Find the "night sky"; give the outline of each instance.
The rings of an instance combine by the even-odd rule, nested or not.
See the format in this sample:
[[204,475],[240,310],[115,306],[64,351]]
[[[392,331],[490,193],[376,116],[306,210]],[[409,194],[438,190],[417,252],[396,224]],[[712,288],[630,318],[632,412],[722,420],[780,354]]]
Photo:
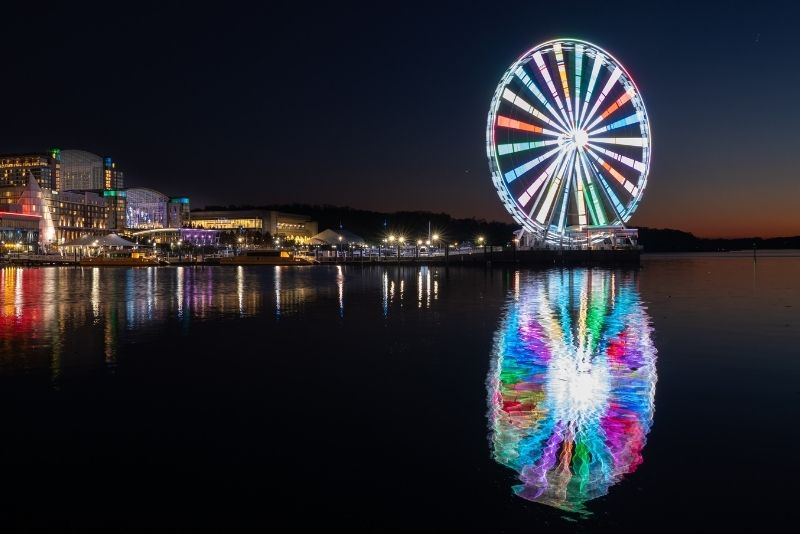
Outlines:
[[683,229],[703,236],[800,235],[800,182],[796,168],[800,149],[800,56],[796,37],[800,11],[787,2],[653,4],[648,2],[491,2],[479,4],[375,3],[359,6],[337,2],[325,8],[293,1],[293,7],[253,7],[226,2],[210,7],[198,2],[168,7],[162,3],[121,3],[98,9],[73,5],[56,9],[5,6],[0,43],[3,54],[3,118],[0,122],[0,152],[78,148],[113,157],[126,174],[126,185],[150,186],[172,195],[190,195],[194,207],[210,204],[327,203],[379,210],[432,210],[511,222],[492,186],[485,154],[486,116],[495,87],[506,68],[531,46],[555,37],[578,37],[605,48],[624,64],[640,88],[652,123],[653,159],[647,192],[630,224]]

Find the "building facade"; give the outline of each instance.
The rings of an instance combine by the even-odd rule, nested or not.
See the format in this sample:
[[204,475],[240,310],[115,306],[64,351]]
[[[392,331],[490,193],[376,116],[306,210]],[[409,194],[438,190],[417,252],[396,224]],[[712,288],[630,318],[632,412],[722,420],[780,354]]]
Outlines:
[[5,211],[38,217],[39,231],[38,239],[43,246],[60,244],[88,234],[101,235],[108,233],[108,205],[104,197],[95,192],[61,192],[40,188],[36,180],[30,176],[27,186],[0,187],[0,211]]
[[190,199],[186,197],[169,197],[160,192],[145,188],[131,188],[115,192],[117,200],[124,199],[125,209],[125,228],[135,230],[170,228],[181,228],[189,225],[190,217]]
[[60,244],[88,234],[99,235],[114,231],[188,227],[191,218],[189,197],[170,197],[152,189],[144,188],[124,188],[124,176],[110,157],[103,158],[95,154],[80,150],[62,150],[55,148],[46,153],[33,153],[0,155],[0,210],[40,216],[39,240],[43,245]]
[[81,150],[60,150],[61,162],[61,169],[62,175],[60,191],[75,190],[96,190],[105,188],[104,169],[105,171],[104,160],[100,156]]
[[25,187],[28,182],[28,178],[31,174],[42,189],[58,189],[61,176],[60,156],[58,150],[55,149],[49,153],[6,154],[0,156],[0,187],[7,186]]
[[37,250],[39,241],[39,237],[40,217],[35,215],[27,215],[19,213],[0,211],[0,253],[15,252],[32,252]]
[[274,237],[293,240],[304,243],[317,233],[317,223],[306,215],[291,214],[270,210],[227,210],[213,211],[199,210],[191,212],[191,226],[199,228],[208,228],[227,231],[251,231],[256,230],[264,234],[268,233]]

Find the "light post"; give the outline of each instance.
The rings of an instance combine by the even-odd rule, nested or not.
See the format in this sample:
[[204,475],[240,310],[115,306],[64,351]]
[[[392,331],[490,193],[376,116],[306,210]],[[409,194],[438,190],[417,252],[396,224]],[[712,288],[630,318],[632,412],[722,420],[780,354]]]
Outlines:
[[486,248],[485,241],[483,236],[479,236],[478,239],[478,243],[483,246],[483,258],[485,261],[486,257]]
[[237,238],[237,243],[238,243],[236,251],[236,255],[238,256],[241,252],[241,245],[243,241],[243,236],[242,238],[241,236]]
[[420,246],[422,245],[422,241],[418,239],[417,241],[416,252],[416,260],[419,261],[420,251]]
[[397,251],[397,255],[398,263],[400,260],[400,245],[405,243],[405,237],[401,236],[398,239]]

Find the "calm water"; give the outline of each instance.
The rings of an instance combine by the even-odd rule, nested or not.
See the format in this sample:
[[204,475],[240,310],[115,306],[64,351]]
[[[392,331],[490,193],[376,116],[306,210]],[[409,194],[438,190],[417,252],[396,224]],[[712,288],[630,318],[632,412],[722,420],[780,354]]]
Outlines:
[[762,526],[788,519],[797,498],[798,406],[800,397],[800,256],[773,256],[651,255],[639,270],[519,270],[303,267],[109,268],[5,268],[0,271],[0,381],[3,526],[124,529],[219,527],[230,530],[256,520],[266,528],[281,518],[301,528],[312,523],[353,529],[404,530],[434,526],[508,532],[545,531],[647,530],[662,525]]

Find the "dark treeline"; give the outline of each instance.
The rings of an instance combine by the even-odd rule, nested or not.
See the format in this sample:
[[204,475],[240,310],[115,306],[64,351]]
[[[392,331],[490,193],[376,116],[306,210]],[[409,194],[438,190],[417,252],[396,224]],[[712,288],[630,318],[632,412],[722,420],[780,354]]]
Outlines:
[[[207,206],[205,210],[232,210],[265,209],[307,215],[317,221],[319,230],[342,228],[360,235],[369,242],[377,242],[391,234],[405,236],[409,242],[427,238],[429,221],[432,233],[437,233],[448,242],[475,241],[478,236],[483,236],[488,244],[503,245],[509,244],[512,238],[512,232],[519,227],[515,224],[471,218],[457,219],[445,213],[436,213],[421,211],[402,211],[394,213],[385,213],[328,205],[282,204],[262,206],[243,205],[237,206]],[[699,238],[688,232],[677,230],[639,227],[639,242],[648,252],[679,252],[753,249],[754,244],[757,249],[800,249],[800,236],[772,238],[761,238],[757,237],[732,239],[712,238]]]
[[639,227],[639,242],[647,252],[677,252],[745,250],[754,248],[761,249],[800,249],[800,236],[788,237],[764,238],[757,237],[728,239],[718,238],[699,238],[690,233],[678,230],[668,229],[659,229]]
[[342,228],[359,235],[369,242],[377,242],[391,234],[404,236],[410,242],[427,239],[429,221],[432,234],[438,234],[441,239],[450,243],[456,242],[475,241],[477,237],[482,236],[487,240],[487,244],[504,245],[511,241],[513,231],[518,227],[513,224],[472,218],[464,219],[456,219],[445,213],[434,213],[422,211],[404,211],[393,213],[385,213],[328,205],[289,204],[285,205],[251,206],[207,206],[205,210],[232,210],[263,209],[307,215],[317,222],[319,230]]

